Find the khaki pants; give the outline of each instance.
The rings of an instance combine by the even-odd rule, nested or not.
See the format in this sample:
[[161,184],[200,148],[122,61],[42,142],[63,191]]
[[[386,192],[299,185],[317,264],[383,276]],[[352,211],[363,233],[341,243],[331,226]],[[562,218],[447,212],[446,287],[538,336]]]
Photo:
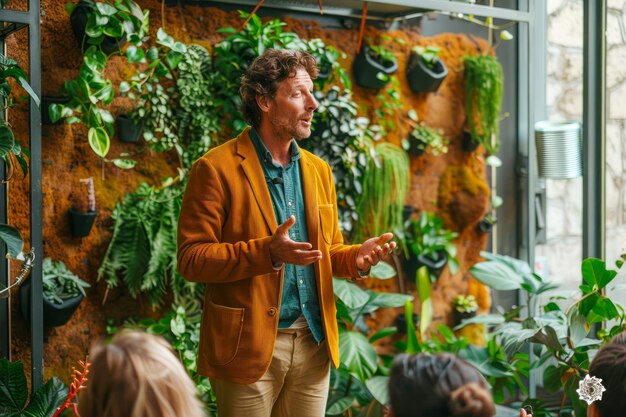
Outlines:
[[246,385],[212,379],[210,381],[216,396],[219,417],[324,417],[329,387],[330,363],[326,349],[326,341],[318,345],[309,329],[304,329],[279,329],[277,336],[272,361],[269,368],[259,381]]

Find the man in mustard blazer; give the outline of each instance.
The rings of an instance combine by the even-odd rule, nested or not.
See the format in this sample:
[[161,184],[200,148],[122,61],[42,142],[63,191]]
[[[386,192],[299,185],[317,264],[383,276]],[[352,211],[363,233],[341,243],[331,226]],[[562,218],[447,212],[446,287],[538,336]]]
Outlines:
[[234,139],[211,150],[193,165],[183,201],[178,226],[178,269],[187,280],[206,284],[198,361],[199,372],[210,377],[220,417],[274,417],[279,416],[322,417],[325,413],[330,371],[329,364],[339,365],[338,334],[332,277],[348,277],[354,280],[367,278],[371,266],[375,265],[395,247],[391,232],[368,240],[361,245],[344,245],[339,227],[335,188],[330,165],[298,146],[297,141],[310,136],[313,113],[318,106],[312,94],[313,82],[318,73],[315,59],[307,52],[270,50],[253,61],[241,84],[242,110],[251,127]]

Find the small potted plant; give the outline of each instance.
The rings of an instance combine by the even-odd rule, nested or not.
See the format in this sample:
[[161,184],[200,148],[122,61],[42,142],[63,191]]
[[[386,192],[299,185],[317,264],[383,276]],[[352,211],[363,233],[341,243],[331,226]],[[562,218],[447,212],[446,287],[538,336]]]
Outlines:
[[440,48],[433,46],[414,46],[411,50],[406,73],[408,82],[411,89],[414,93],[425,92],[433,92],[437,91],[441,84],[448,74],[448,70],[442,60],[439,58]]
[[398,68],[397,60],[393,52],[381,45],[364,45],[354,61],[352,67],[356,83],[363,87],[379,90],[383,88],[390,80],[390,76],[396,73]]
[[419,121],[418,114],[412,109],[408,111],[409,122],[413,129],[408,138],[402,140],[402,148],[412,156],[419,157],[425,152],[426,148],[430,146],[431,153],[436,156],[447,153],[449,140],[443,136],[443,130],[427,127],[423,121]]
[[452,242],[459,234],[443,228],[443,221],[433,213],[423,211],[418,219],[410,219],[406,225],[407,230],[406,235],[407,245],[409,249],[407,278],[412,282],[415,278],[415,273],[420,266],[425,266],[428,268],[431,281],[435,281],[447,263],[453,275],[458,269],[458,262],[455,257],[456,253],[456,247]]
[[84,185],[86,192],[82,195],[86,194],[86,199],[78,199],[77,203],[81,201],[81,200],[86,202],[84,209],[79,207],[70,207],[69,212],[70,228],[72,236],[77,237],[83,237],[88,236],[97,215],[96,208],[95,193],[94,189],[93,178],[89,177],[79,181]]
[[340,57],[345,59],[346,55],[335,48],[331,45],[326,45],[321,39],[315,38],[305,42],[307,51],[315,57],[319,68],[319,73],[317,77],[314,81],[320,90],[324,90],[325,86],[333,83],[336,74],[341,82],[346,88],[351,89],[351,82],[347,73],[339,61]]
[[134,1],[130,0],[107,1],[97,2],[93,0],[80,0],[77,4],[68,3],[66,7],[69,14],[73,31],[84,52],[91,45],[95,45],[103,52],[108,55],[121,50],[127,39],[134,43],[141,39],[147,34],[148,22],[148,13],[143,11]]
[[[91,287],[89,284],[70,271],[62,261],[53,261],[49,258],[45,258],[42,263],[43,308],[44,326],[49,327],[54,327],[63,325],[68,322],[82,300],[85,296],[85,288]],[[19,293],[21,312],[26,320],[30,320],[30,279],[20,287]]]
[[457,296],[453,300],[453,304],[454,320],[455,324],[459,324],[462,320],[470,318],[475,316],[478,310],[478,305],[474,295],[464,295],[462,294]]

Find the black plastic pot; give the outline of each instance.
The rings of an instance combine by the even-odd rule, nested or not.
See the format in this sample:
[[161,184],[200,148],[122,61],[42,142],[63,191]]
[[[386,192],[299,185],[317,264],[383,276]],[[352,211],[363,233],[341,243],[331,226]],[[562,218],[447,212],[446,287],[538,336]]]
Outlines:
[[434,260],[428,256],[422,255],[418,255],[417,258],[418,269],[422,266],[426,266],[431,273],[436,276],[439,276],[448,261],[448,256],[444,249],[437,251],[438,256],[438,260]]
[[352,69],[356,83],[363,87],[374,89],[381,89],[386,85],[388,81],[383,81],[377,77],[378,73],[382,73],[388,75],[392,75],[397,72],[398,67],[397,60],[386,64],[383,64],[374,59],[370,54],[370,48],[364,45],[360,52],[356,57],[353,63]]
[[[394,324],[397,330],[396,331],[397,334],[403,335],[407,334],[407,325],[406,318],[404,313],[401,313],[397,315],[395,319]],[[417,327],[419,320],[419,316],[415,313],[413,313],[413,323],[417,329]]]
[[426,145],[419,140],[411,133],[408,140],[409,140],[409,147],[408,151],[409,155],[416,157],[422,156],[423,155],[425,151]]
[[132,119],[126,115],[122,114],[117,116],[116,121],[117,131],[118,135],[118,139],[123,142],[132,143],[138,143],[143,127],[134,123]]
[[[92,6],[88,3],[80,1],[75,7],[70,17],[71,25],[75,36],[78,42],[82,47],[83,51],[91,45],[85,39],[85,33],[88,20],[92,12]],[[125,37],[115,38],[109,36],[105,36],[99,48],[107,55],[120,50],[126,42]]]
[[61,119],[53,123],[50,116],[49,110],[50,104],[65,104],[69,102],[69,98],[65,97],[60,97],[42,96],[41,103],[41,120],[43,125],[61,125],[65,120]]
[[462,320],[471,318],[476,316],[476,312],[459,312],[459,311],[455,309],[453,310],[454,316],[454,320],[455,324],[460,324]]
[[[55,327],[63,325],[67,323],[77,308],[84,297],[81,293],[73,298],[66,300],[61,304],[54,303],[43,297],[43,323],[45,327]],[[28,280],[21,285],[19,290],[20,312],[26,321],[30,321],[31,297],[31,285],[29,276]]]
[[490,222],[484,219],[478,223],[478,228],[481,232],[486,233],[490,233],[492,230],[495,223],[496,222]]
[[70,224],[71,233],[73,237],[85,237],[89,235],[91,229],[95,219],[97,215],[96,211],[81,212],[74,209],[70,208],[68,212]]
[[462,135],[462,149],[466,152],[472,152],[478,148],[479,144],[479,143],[473,139],[470,132],[464,131]]
[[441,84],[448,74],[448,70],[444,64],[438,57],[432,69],[427,66],[418,54],[411,52],[408,63],[406,74],[408,83],[411,89],[414,93],[425,92],[433,92],[437,91]]

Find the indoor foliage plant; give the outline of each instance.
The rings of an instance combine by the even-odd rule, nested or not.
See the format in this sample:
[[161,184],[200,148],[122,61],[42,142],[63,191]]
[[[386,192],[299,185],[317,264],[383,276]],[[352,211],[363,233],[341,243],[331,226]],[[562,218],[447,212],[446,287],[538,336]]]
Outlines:
[[421,156],[429,146],[431,152],[435,157],[447,153],[449,141],[443,135],[443,129],[436,129],[426,126],[424,121],[419,121],[417,114],[412,108],[408,113],[409,118],[413,127],[408,139],[403,139],[402,144],[403,148],[412,156]]
[[[587,406],[576,393],[580,381],[585,375],[595,350],[626,328],[626,315],[623,308],[607,295],[618,271],[607,268],[605,261],[594,258],[584,259],[581,266],[582,284],[579,288],[581,293],[564,310],[558,301],[565,298],[554,296],[542,302],[541,295],[558,287],[535,274],[527,263],[510,257],[481,252],[486,261],[473,265],[469,272],[480,281],[497,290],[523,290],[527,300],[523,307],[516,307],[501,314],[484,314],[463,323],[482,323],[493,327],[492,336],[503,348],[504,353],[509,360],[522,352],[524,346],[529,346],[536,358],[531,367],[543,369],[543,385],[546,390],[555,392],[562,391],[561,409],[571,404],[576,415],[585,415]],[[621,268],[626,258],[624,253],[616,263],[617,270]]]
[[415,271],[422,265],[427,267],[432,281],[435,281],[447,263],[453,275],[458,269],[458,262],[455,257],[456,253],[456,247],[452,242],[458,235],[458,233],[446,229],[443,224],[443,220],[433,213],[424,211],[420,214],[419,219],[409,219],[406,225],[406,240],[409,251],[408,258],[409,273],[407,275],[408,279],[413,280],[415,276]]
[[[44,326],[49,327],[54,327],[63,325],[67,323],[85,296],[85,289],[91,286],[72,272],[67,267],[62,261],[54,261],[49,258],[44,258],[42,265],[43,307]],[[21,286],[19,295],[22,314],[27,321],[30,317],[30,281],[28,281]]]
[[479,55],[464,57],[465,73],[466,120],[470,128],[472,140],[483,146],[488,154],[496,154],[499,148],[499,124],[501,117],[503,82],[503,72],[502,67],[497,58],[491,55]]
[[406,72],[407,80],[411,89],[414,93],[425,92],[436,92],[448,73],[447,67],[439,57],[441,48],[434,46],[414,46],[411,50]]
[[382,45],[375,45],[371,43],[368,45],[363,45],[360,51],[355,58],[353,64],[352,68],[355,81],[359,86],[378,90],[384,87],[390,81],[390,76],[396,73],[398,68],[398,62],[393,52]]

